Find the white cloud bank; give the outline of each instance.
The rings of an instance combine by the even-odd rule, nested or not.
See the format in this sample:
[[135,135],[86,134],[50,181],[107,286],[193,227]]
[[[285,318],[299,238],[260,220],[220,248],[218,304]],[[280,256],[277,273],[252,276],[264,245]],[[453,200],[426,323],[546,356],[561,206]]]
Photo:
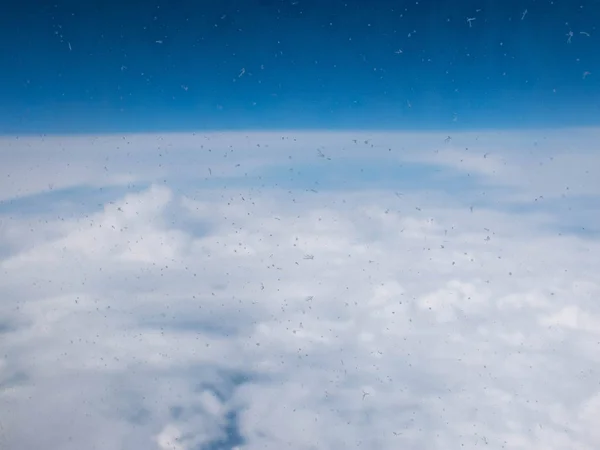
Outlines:
[[[600,391],[600,241],[592,236],[560,232],[562,209],[510,210],[540,196],[561,198],[560,183],[569,183],[577,195],[598,198],[598,162],[584,140],[571,142],[568,170],[533,169],[548,158],[567,158],[559,145],[542,156],[527,153],[533,135],[505,134],[505,148],[494,133],[457,137],[445,145],[442,136],[371,135],[372,144],[354,144],[348,136],[299,134],[297,140],[290,134],[286,140],[275,134],[253,136],[270,150],[226,150],[227,134],[213,156],[194,152],[197,138],[138,136],[140,142],[159,142],[173,150],[162,162],[141,145],[131,160],[109,146],[95,153],[84,138],[64,138],[60,146],[45,148],[31,137],[27,153],[2,154],[14,181],[3,181],[4,209],[0,218],[0,444],[1,448],[214,450],[221,449],[431,449],[486,448],[530,449],[599,449]],[[195,186],[192,174],[210,166],[216,176],[238,177],[237,164],[257,170],[264,166],[316,159],[378,158],[410,138],[419,145],[393,158],[424,163],[479,176],[476,189],[503,188],[472,211],[466,199],[416,184],[401,194],[373,183],[361,189],[309,190],[231,184],[221,188]],[[53,208],[22,213],[18,196],[46,191],[50,177],[53,189],[83,185],[118,185],[128,177],[149,187],[120,193],[87,212],[58,197],[41,196],[35,205],[53,201]],[[463,169],[456,149],[446,147],[466,138],[481,160]],[[22,176],[43,150],[56,171]],[[104,159],[123,159],[107,170],[97,165]],[[514,165],[522,171],[510,177],[505,168]],[[55,173],[69,161],[64,177]],[[568,142],[555,131],[555,142]]]

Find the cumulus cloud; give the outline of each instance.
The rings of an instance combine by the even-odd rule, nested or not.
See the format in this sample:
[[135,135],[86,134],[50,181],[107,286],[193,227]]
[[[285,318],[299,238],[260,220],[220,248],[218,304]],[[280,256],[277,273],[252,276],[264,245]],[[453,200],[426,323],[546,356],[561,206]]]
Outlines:
[[[0,354],[0,443],[10,449],[59,448],[215,450],[236,449],[390,448],[440,449],[481,447],[523,449],[598,448],[600,437],[593,426],[599,418],[600,308],[597,304],[600,243],[593,233],[574,232],[596,213],[577,203],[600,193],[577,176],[592,170],[588,141],[572,141],[573,158],[569,171],[535,169],[546,156],[561,159],[566,140],[553,131],[559,145],[527,157],[529,144],[545,141],[532,134],[488,133],[444,141],[445,135],[273,133],[77,138],[14,139],[30,153],[12,153],[0,211]],[[26,177],[40,151],[66,172]],[[406,180],[386,179],[389,167],[411,167]],[[557,202],[540,208],[533,193],[545,193]],[[460,141],[481,158],[460,160]],[[349,167],[361,178],[339,182]],[[566,194],[552,184],[571,183],[573,192]],[[561,213],[574,208],[570,221]]]

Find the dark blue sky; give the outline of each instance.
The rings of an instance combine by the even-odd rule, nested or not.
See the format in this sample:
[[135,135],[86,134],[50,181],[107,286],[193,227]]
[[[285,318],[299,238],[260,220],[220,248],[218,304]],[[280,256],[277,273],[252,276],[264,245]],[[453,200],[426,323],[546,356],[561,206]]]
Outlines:
[[356,0],[84,1],[46,2],[14,2],[0,14],[0,133],[88,132],[250,128],[372,128],[400,129],[591,125],[600,121],[600,36],[596,27],[600,17],[599,0],[511,1],[410,1]]

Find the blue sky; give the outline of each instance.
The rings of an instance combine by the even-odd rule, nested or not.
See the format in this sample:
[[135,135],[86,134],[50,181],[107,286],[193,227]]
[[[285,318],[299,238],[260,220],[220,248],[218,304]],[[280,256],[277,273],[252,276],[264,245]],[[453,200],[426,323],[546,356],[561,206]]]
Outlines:
[[16,5],[1,18],[0,45],[4,70],[0,90],[0,133],[61,133],[272,128],[404,129],[457,129],[588,125],[598,123],[600,92],[596,26],[600,5],[595,1],[515,2],[410,2],[337,0],[257,1],[212,2],[121,2],[97,3],[65,1],[37,8],[25,3]]

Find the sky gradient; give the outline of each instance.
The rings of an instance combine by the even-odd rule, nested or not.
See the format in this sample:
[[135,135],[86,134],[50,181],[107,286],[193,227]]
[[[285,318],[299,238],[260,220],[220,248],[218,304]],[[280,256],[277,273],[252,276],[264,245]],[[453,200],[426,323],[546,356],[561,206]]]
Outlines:
[[447,129],[582,126],[596,124],[600,118],[600,61],[596,56],[600,35],[596,33],[600,4],[594,0],[541,2],[531,1],[429,1],[419,2],[336,0],[269,0],[229,1],[125,2],[93,2],[61,1],[45,4],[16,3],[0,17],[0,56],[3,69],[0,86],[0,133],[64,133],[231,129]]

